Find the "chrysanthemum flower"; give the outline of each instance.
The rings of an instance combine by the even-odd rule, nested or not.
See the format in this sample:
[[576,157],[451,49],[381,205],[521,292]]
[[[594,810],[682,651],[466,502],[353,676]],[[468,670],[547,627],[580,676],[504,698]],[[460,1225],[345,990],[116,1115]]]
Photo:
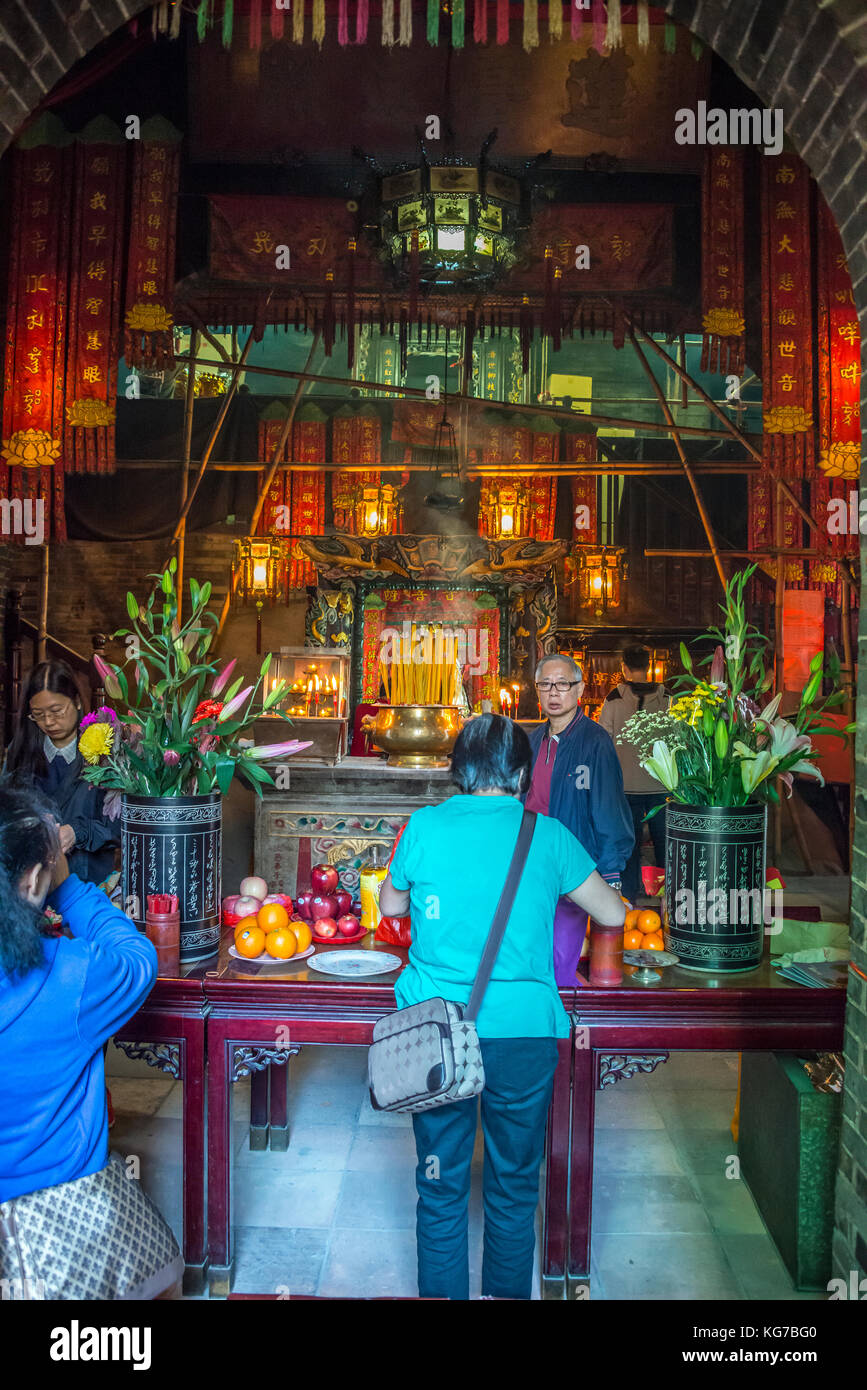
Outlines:
[[101,756],[108,755],[112,750],[114,739],[114,728],[110,722],[91,723],[80,735],[78,747],[87,764],[95,765]]

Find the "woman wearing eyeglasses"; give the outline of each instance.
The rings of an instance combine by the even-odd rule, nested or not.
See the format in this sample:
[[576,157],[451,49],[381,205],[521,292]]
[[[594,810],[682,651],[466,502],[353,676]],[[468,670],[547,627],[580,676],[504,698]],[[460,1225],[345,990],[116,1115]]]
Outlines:
[[[579,706],[584,689],[583,671],[570,657],[554,654],[539,661],[535,675],[539,703],[548,721],[529,732],[533,761],[530,789],[525,799],[526,808],[558,819],[575,837],[595,862],[600,875],[619,892],[623,870],[631,854],[635,838],[630,810],[625,795],[621,768],[612,738],[595,721],[585,716]],[[578,960],[586,933],[587,913],[563,897],[558,904],[554,924],[554,960],[556,984],[561,988],[575,985]]]
[[117,827],[103,812],[104,793],[80,777],[85,764],[78,748],[79,723],[84,712],[80,693],[71,668],[63,661],[45,661],[33,667],[23,689],[15,734],[8,750],[5,766],[6,777],[13,785],[33,785],[56,806],[61,850],[66,854],[71,872],[84,882],[101,883],[112,871],[119,838]]

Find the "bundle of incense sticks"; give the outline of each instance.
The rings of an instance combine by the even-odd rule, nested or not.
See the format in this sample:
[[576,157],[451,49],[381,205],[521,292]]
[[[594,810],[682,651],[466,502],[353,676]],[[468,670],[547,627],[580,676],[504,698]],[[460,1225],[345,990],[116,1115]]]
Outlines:
[[[391,705],[452,705],[457,700],[459,676],[457,660],[457,642],[453,633],[440,633],[440,639],[435,645],[431,626],[417,626],[411,624],[410,641],[401,643],[399,660],[380,660],[379,667],[380,680],[387,699]],[[435,659],[435,646],[440,658]]]

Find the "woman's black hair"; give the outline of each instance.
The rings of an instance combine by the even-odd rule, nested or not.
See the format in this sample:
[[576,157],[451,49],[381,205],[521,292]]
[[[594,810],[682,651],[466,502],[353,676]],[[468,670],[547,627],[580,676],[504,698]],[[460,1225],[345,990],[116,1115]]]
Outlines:
[[498,790],[513,795],[520,795],[528,785],[532,760],[531,747],[526,733],[517,723],[502,716],[487,713],[471,719],[463,728],[456,741],[452,757],[452,777],[462,793],[467,794],[485,790]]
[[59,852],[57,827],[50,804],[36,792],[4,785],[0,790],[0,974],[24,976],[43,962],[43,934],[40,928],[41,910],[26,901],[21,895],[20,884],[22,877],[37,864],[48,866],[54,863]]
[[64,661],[45,661],[36,665],[30,672],[21,693],[15,732],[8,749],[5,767],[6,773],[16,785],[26,785],[38,776],[44,776],[48,769],[43,749],[44,731],[29,717],[32,698],[44,690],[66,696],[81,707],[81,693],[71,668]]

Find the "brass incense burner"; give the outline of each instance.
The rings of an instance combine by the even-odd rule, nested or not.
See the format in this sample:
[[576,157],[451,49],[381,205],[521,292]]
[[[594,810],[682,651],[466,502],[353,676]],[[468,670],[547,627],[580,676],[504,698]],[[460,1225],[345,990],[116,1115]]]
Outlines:
[[399,705],[380,708],[377,714],[364,716],[361,727],[374,745],[389,754],[388,765],[397,767],[444,768],[449,767],[449,757],[461,727],[461,716],[457,707],[430,705]]

